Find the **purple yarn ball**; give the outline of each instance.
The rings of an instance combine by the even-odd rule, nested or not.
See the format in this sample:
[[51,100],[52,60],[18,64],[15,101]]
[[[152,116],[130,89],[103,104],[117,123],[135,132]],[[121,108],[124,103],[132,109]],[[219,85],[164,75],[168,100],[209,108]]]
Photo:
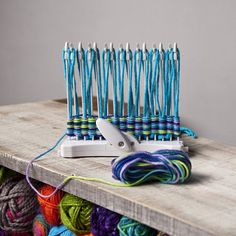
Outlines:
[[6,236],[6,233],[2,230],[0,230],[0,236]]
[[119,236],[119,232],[117,228],[117,226],[121,218],[121,215],[118,214],[100,206],[95,205],[93,208],[92,214],[91,217],[91,230],[93,235],[96,236]]

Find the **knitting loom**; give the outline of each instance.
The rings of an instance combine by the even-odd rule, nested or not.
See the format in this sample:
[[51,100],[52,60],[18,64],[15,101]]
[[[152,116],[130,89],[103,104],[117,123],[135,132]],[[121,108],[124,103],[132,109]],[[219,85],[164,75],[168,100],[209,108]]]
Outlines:
[[[121,44],[116,52],[111,42],[109,49],[106,44],[101,55],[96,43],[92,47],[90,43],[85,51],[80,42],[76,50],[71,43],[66,43],[63,50],[64,76],[66,84],[67,98],[67,139],[62,143],[60,152],[61,156],[66,157],[99,156],[118,156],[125,152],[138,151],[146,151],[153,152],[162,149],[170,149],[181,150],[185,148],[180,138],[179,99],[180,64],[180,53],[176,43],[165,50],[160,42],[158,50],[155,45],[148,51],[144,42],[142,50],[138,44],[136,48],[132,53],[128,42],[125,50]],[[97,106],[97,114],[94,110],[93,97],[94,93]],[[127,106],[125,110],[125,98],[128,97]],[[112,100],[112,109],[109,105],[109,99]],[[79,104],[79,94],[82,99],[81,104]]]

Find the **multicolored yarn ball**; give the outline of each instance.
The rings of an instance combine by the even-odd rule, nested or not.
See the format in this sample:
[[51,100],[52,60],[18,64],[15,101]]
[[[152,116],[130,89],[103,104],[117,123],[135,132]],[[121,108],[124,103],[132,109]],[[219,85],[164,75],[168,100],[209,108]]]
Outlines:
[[76,234],[75,234],[63,225],[59,225],[61,226],[56,226],[52,227],[48,235],[49,236],[76,236]]
[[119,227],[118,228],[120,235],[121,236],[155,236],[157,235],[157,231],[154,229],[142,224],[138,222],[128,218],[124,216],[123,216],[120,221],[117,227]]
[[60,214],[62,222],[65,226],[73,232],[77,234],[85,234],[90,233],[90,220],[93,207],[93,204],[90,202],[73,195],[69,194],[65,194],[59,205],[60,210]]
[[117,228],[117,226],[122,216],[117,213],[111,211],[107,209],[100,206],[94,205],[91,217],[91,230],[94,236],[119,236],[119,232]]
[[2,166],[0,166],[0,184],[2,183],[7,179],[11,177],[13,177],[19,175],[21,175],[14,171],[9,169]]
[[30,187],[25,179],[14,178],[10,178],[3,182],[0,188],[0,210],[1,214],[0,221],[0,228],[6,232],[11,235],[32,235],[32,227],[33,221],[37,212],[38,207],[38,203],[34,191]]
[[117,158],[112,160],[112,168],[113,178],[114,178],[130,186],[138,185],[148,181],[157,181],[162,183],[171,184],[183,183],[188,180],[191,175],[191,163],[187,153],[183,151],[177,150],[160,150],[153,153],[145,152],[137,152],[131,153],[121,156]]
[[49,232],[50,228],[50,226],[46,220],[45,219],[43,215],[39,214],[35,217],[35,218],[33,222],[33,235],[36,236],[47,236]]
[[[44,216],[45,220],[51,225],[56,226],[61,224],[60,214],[59,211],[58,206],[64,195],[64,192],[60,190],[59,190],[52,196],[48,198],[43,198],[38,195],[38,197],[37,197],[39,202],[41,211]],[[39,192],[43,195],[48,195],[52,193],[55,189],[55,188],[49,185],[46,184],[40,188]]]

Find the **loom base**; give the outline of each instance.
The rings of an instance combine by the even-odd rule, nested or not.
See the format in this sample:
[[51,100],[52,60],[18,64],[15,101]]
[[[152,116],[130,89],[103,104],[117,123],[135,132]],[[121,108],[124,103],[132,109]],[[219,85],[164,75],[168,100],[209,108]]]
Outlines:
[[[62,144],[60,150],[60,155],[63,157],[73,158],[78,157],[110,157],[119,156],[125,153],[115,148],[109,143],[105,140],[74,140],[66,139]],[[138,146],[137,144],[133,146],[133,151],[143,151],[154,152],[158,150],[165,149],[178,150],[182,150],[187,151],[187,146],[186,148],[181,140],[176,140],[174,141],[141,141]]]

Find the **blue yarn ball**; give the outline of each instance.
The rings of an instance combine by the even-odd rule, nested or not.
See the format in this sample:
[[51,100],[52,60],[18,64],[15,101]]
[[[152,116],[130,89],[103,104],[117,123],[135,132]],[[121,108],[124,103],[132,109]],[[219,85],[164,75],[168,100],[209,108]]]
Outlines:
[[120,236],[156,236],[158,231],[150,227],[140,223],[136,221],[123,216],[120,221],[118,225],[118,229],[120,234]]
[[61,226],[56,226],[52,227],[50,231],[48,236],[76,236],[75,234],[63,225],[59,225]]

